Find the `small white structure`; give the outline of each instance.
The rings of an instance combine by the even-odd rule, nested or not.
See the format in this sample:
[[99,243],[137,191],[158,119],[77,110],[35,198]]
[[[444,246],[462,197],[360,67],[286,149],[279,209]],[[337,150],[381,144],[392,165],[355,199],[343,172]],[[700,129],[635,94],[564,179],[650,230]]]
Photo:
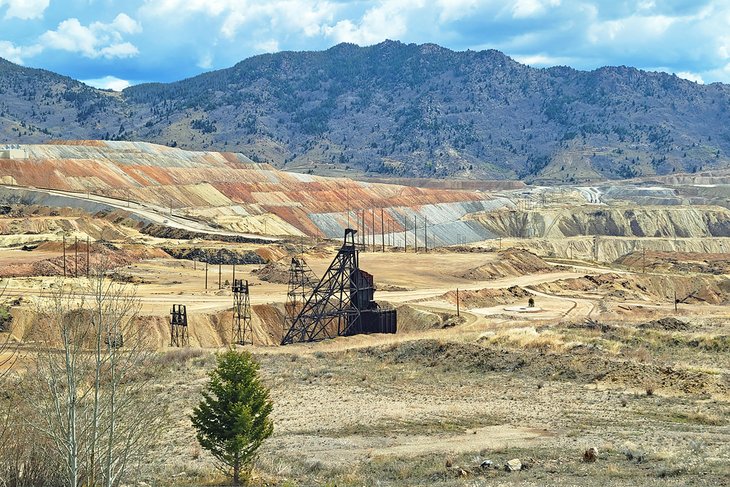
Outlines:
[[4,145],[0,150],[0,159],[28,159],[28,154],[26,149],[20,147],[20,145]]

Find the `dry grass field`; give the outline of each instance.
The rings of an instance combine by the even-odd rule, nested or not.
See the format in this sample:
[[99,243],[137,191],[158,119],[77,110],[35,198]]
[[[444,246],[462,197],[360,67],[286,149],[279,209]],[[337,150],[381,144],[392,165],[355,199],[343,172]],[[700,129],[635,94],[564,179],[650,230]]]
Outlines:
[[[261,280],[256,263],[236,266],[236,277],[250,279],[256,344],[245,347],[255,355],[274,402],[274,434],[263,446],[251,480],[254,485],[306,486],[313,485],[349,486],[636,485],[730,485],[730,291],[728,277],[696,264],[690,269],[658,264],[645,271],[628,266],[541,258],[524,251],[506,248],[500,252],[457,249],[415,254],[395,252],[361,254],[361,267],[375,276],[378,300],[390,303],[399,310],[399,334],[341,337],[312,344],[276,345],[281,336],[286,283]],[[229,289],[218,289],[218,266],[210,265],[206,291],[204,265],[187,260],[140,255],[116,267],[113,276],[133,285],[141,306],[138,324],[154,336],[157,349],[149,393],[168,405],[168,412],[151,453],[132,468],[129,485],[218,485],[225,482],[209,455],[198,446],[188,418],[219,352],[229,344],[232,298]],[[4,277],[5,299],[11,301],[12,335],[22,353],[14,369],[20,373],[33,358],[35,310],[52,289],[82,282],[86,277]],[[189,305],[191,347],[169,348],[167,314],[175,302]],[[1,250],[0,261],[20,266],[58,257],[58,250]],[[304,256],[316,274],[321,275],[334,254],[334,244],[307,246]],[[531,296],[541,311],[527,314],[515,310]],[[221,282],[232,280],[233,266],[222,266]],[[519,458],[522,470],[507,472],[505,463]],[[461,289],[461,317],[456,317],[455,288]],[[596,461],[584,462],[584,451],[596,448]],[[683,299],[675,312],[673,298],[675,290]],[[290,254],[277,249],[284,264]]]

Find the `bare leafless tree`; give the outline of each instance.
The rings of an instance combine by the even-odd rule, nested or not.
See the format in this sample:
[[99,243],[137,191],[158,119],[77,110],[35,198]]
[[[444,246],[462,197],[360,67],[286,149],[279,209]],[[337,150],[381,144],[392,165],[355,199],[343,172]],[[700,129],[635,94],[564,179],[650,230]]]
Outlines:
[[53,452],[62,462],[66,485],[75,487],[81,485],[118,486],[126,476],[130,462],[145,454],[156,436],[155,429],[160,425],[164,412],[154,395],[145,392],[152,375],[148,369],[152,366],[150,341],[138,323],[139,300],[130,286],[113,282],[101,271],[95,271],[85,286],[78,287],[59,281],[52,292],[45,296],[36,327],[42,340],[35,359],[29,367],[24,390],[25,397],[34,414],[29,415],[28,424],[52,441]]

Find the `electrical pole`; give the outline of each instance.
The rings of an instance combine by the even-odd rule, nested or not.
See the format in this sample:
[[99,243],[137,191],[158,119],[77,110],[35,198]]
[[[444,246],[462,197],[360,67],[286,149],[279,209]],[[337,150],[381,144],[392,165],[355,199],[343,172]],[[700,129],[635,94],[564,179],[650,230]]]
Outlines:
[[424,252],[427,253],[428,251],[428,246],[427,227],[427,219],[428,218],[424,217]]
[[89,276],[90,260],[90,240],[88,235],[87,234],[86,245],[86,256],[87,260],[86,265],[86,274],[87,280]]
[[78,278],[78,237],[75,237],[75,271],[74,273],[76,278]]
[[208,262],[206,259],[205,266],[205,288],[207,291],[208,287]]
[[381,238],[382,252],[385,253],[385,237],[384,216],[384,210],[381,206]]
[[460,315],[460,307],[459,294],[459,290],[457,287],[456,292],[456,299],[457,317],[461,316]]
[[408,220],[407,217],[405,217],[403,226],[404,226],[403,234],[404,238],[404,252],[407,253],[407,224]]
[[372,231],[371,236],[372,234],[372,241],[371,239],[372,248],[373,252],[376,252],[376,229],[375,214],[374,207],[371,208]]
[[218,275],[219,279],[218,280],[219,290],[222,289],[222,279],[221,281],[222,273],[222,264],[219,260],[219,273],[218,271],[219,277]]
[[417,235],[417,218],[414,214],[414,252],[416,253],[418,252]]
[[65,233],[63,236],[63,273],[64,279],[66,276],[66,244]]

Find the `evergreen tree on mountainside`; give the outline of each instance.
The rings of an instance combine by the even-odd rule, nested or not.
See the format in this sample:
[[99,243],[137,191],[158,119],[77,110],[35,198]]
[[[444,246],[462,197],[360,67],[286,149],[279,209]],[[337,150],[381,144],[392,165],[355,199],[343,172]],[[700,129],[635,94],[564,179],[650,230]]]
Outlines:
[[210,380],[202,394],[203,398],[191,416],[192,423],[197,432],[197,438],[201,446],[212,454],[222,465],[232,470],[234,485],[239,485],[241,477],[247,477],[253,464],[258,448],[273,433],[273,424],[269,416],[273,407],[268,390],[261,382],[258,376],[258,365],[248,352],[230,350],[217,356],[217,367],[209,374]]
[[282,168],[314,169],[331,165],[390,176],[541,179],[561,182],[687,172],[730,166],[730,86],[718,83],[703,86],[665,73],[646,72],[626,67],[610,67],[584,72],[565,67],[536,69],[520,64],[496,50],[455,52],[432,44],[417,45],[388,41],[367,48],[344,43],[320,52],[284,52],[254,56],[234,66],[173,83],[152,83],[129,87],[120,95],[94,89],[63,76],[0,62],[0,136],[13,143],[76,138],[103,138],[150,141],[189,149],[235,151]]

